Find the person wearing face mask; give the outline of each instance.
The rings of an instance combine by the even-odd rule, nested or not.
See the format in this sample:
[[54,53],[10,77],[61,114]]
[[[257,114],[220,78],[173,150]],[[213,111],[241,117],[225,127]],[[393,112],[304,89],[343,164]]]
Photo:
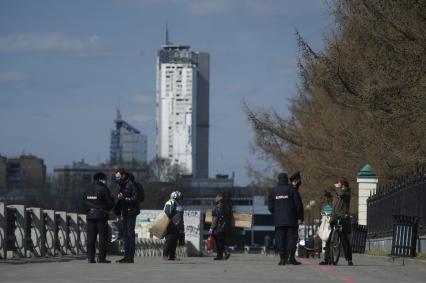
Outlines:
[[118,201],[114,212],[121,215],[122,219],[122,227],[125,253],[123,258],[117,261],[119,263],[134,263],[135,245],[135,230],[136,218],[140,211],[139,204],[141,200],[139,189],[131,179],[132,174],[121,168],[116,171],[114,178],[115,183],[119,186]]
[[[341,239],[345,258],[350,266],[353,266],[352,257],[352,250],[350,242],[348,236],[351,232],[351,228],[349,214],[351,194],[351,190],[349,186],[348,182],[346,178],[340,178],[338,182],[335,185],[335,190],[333,195],[331,192],[326,192],[325,196],[333,199],[332,204],[332,212],[330,222],[331,227],[330,236],[333,231],[335,225],[338,219],[340,218],[342,222],[342,230]],[[331,263],[330,254],[331,237],[329,237],[326,243],[325,251],[324,256],[324,260],[318,264],[322,265],[327,265]]]
[[[299,189],[301,185],[301,176],[300,171],[296,171],[289,179],[290,183],[290,185],[295,191],[295,195],[298,199],[301,204],[299,208],[300,210],[298,214],[300,218],[300,223],[297,224],[299,224],[303,223],[304,219],[303,203],[300,194]],[[297,244],[299,236],[298,233],[295,233],[294,247],[293,248],[290,252],[289,259],[288,263],[291,264],[295,265],[299,265],[302,264],[295,259],[295,255],[297,247]],[[297,225],[297,230],[298,232],[299,228]]]
[[83,195],[84,203],[86,208],[87,230],[87,247],[88,263],[95,263],[96,243],[97,234],[99,236],[99,246],[98,263],[110,263],[110,261],[106,259],[106,255],[108,234],[108,214],[114,205],[114,200],[106,184],[106,175],[101,172],[94,174],[94,184],[86,190]]

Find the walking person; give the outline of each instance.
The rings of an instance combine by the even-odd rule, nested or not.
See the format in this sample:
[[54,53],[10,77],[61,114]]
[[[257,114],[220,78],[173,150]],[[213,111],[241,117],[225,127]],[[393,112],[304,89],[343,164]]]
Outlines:
[[176,260],[176,250],[178,243],[183,246],[185,241],[184,226],[184,209],[181,203],[183,199],[181,192],[177,191],[171,192],[170,199],[166,203],[164,207],[164,211],[171,221],[168,226],[165,238],[165,243],[163,249],[163,258],[167,260]]
[[213,235],[215,242],[216,247],[217,255],[213,260],[218,260],[229,259],[230,255],[227,246],[227,241],[230,235],[231,231],[231,226],[232,212],[229,206],[225,204],[224,199],[222,195],[218,194],[215,199],[215,206],[212,212],[212,223],[211,227],[209,231],[209,235]]
[[116,213],[121,214],[122,219],[122,223],[124,246],[125,253],[123,258],[117,261],[119,263],[134,263],[135,245],[135,230],[136,218],[140,211],[139,204],[143,198],[143,193],[142,188],[137,185],[132,178],[132,174],[121,168],[116,171],[115,176],[115,182],[119,185],[118,200],[115,210]]
[[110,261],[106,259],[106,254],[108,238],[108,217],[109,211],[114,207],[114,200],[109,189],[106,184],[106,175],[100,171],[93,176],[94,181],[93,185],[86,190],[83,196],[86,208],[87,230],[87,247],[88,263],[95,263],[96,243],[97,236],[99,235],[99,245],[98,263],[110,263]]
[[268,200],[268,209],[273,214],[275,229],[275,235],[277,247],[280,257],[279,265],[285,265],[288,263],[288,259],[290,252],[294,247],[295,235],[297,232],[297,225],[302,223],[303,215],[299,214],[303,210],[303,206],[300,200],[297,196],[295,190],[288,185],[288,176],[285,172],[278,175],[278,184],[269,195]]
[[[333,231],[338,218],[341,218],[342,227],[341,240],[344,252],[345,258],[350,266],[354,265],[353,264],[352,259],[352,250],[349,239],[348,235],[351,231],[349,213],[351,194],[351,190],[348,183],[347,179],[341,178],[335,186],[335,191],[333,196],[330,192],[326,192],[326,197],[333,197],[332,206],[332,210],[330,222],[331,229],[330,236]],[[324,256],[324,260],[318,264],[322,265],[326,265],[331,264],[330,253],[330,247],[331,237],[328,237],[326,244]]]
[[[303,223],[304,219],[304,215],[303,204],[300,194],[299,189],[301,185],[302,181],[301,180],[301,176],[300,171],[296,171],[290,178],[290,184],[291,186],[295,191],[296,196],[301,204],[300,209],[302,210],[297,213],[301,216],[301,223],[297,223],[299,224]],[[297,233],[295,234],[294,245],[290,252],[289,260],[288,263],[291,264],[296,265],[300,265],[301,263],[300,262],[296,260],[295,256],[297,247],[297,243],[299,238],[299,232],[298,234],[299,229],[299,225],[295,228],[297,229]]]

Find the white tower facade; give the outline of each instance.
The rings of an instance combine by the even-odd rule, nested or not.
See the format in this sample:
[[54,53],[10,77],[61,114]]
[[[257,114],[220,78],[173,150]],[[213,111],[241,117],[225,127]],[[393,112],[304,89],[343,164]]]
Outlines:
[[166,31],[166,44],[157,52],[156,105],[156,125],[157,135],[156,144],[158,157],[171,160],[171,164],[178,164],[184,169],[186,174],[199,178],[208,178],[209,124],[209,53],[191,51],[189,46],[172,44],[168,38],[168,31]]

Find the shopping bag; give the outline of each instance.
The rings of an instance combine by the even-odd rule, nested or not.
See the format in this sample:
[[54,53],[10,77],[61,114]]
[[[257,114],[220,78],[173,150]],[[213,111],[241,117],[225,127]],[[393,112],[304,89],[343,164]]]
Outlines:
[[318,229],[317,234],[322,241],[327,241],[330,235],[331,230],[330,221],[330,216],[325,215],[321,217],[323,218],[322,219],[320,227]]
[[209,251],[213,251],[214,249],[214,237],[211,235],[210,235],[207,240],[207,250]]
[[169,225],[170,221],[169,217],[162,211],[157,217],[150,228],[149,227],[149,232],[153,234],[155,236],[160,239],[164,238],[166,234],[168,225]]

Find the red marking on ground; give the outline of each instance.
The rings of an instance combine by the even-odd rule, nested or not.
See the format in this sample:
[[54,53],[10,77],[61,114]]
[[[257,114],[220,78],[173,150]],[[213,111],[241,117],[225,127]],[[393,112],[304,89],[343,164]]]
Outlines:
[[330,276],[338,279],[341,280],[346,283],[355,283],[354,279],[351,276],[344,274],[337,273],[331,266],[322,266],[314,264],[313,262],[307,259],[302,259],[302,263],[305,265],[309,265],[316,269],[317,269],[326,274]]

